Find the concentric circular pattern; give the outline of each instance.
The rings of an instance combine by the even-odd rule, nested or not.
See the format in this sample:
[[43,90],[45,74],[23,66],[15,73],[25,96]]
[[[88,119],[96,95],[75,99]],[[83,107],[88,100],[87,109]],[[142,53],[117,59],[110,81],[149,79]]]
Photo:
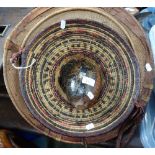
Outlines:
[[[111,130],[125,120],[129,115],[133,109],[135,99],[136,101],[139,94],[140,76],[136,58],[133,53],[133,50],[128,42],[124,40],[113,30],[103,24],[92,21],[77,19],[71,19],[66,21],[66,25],[65,29],[60,29],[60,23],[57,23],[49,27],[39,34],[36,37],[26,49],[26,51],[22,57],[22,67],[31,64],[33,58],[37,59],[36,62],[31,68],[20,71],[20,84],[23,97],[27,106],[35,118],[52,131],[56,133],[68,136],[83,137],[96,136]],[[86,126],[91,123],[95,126],[89,130]],[[78,87],[73,87],[74,83]],[[82,81],[86,78],[85,82]]]

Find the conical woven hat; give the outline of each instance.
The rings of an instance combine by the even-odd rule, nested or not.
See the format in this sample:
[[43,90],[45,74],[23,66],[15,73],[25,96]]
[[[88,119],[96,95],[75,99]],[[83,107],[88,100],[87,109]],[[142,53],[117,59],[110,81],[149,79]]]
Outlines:
[[[88,143],[94,143],[104,141],[116,137],[118,133],[119,126],[126,121],[136,106],[143,107],[148,100],[152,87],[152,73],[153,65],[150,51],[145,39],[144,33],[134,18],[128,14],[125,10],[118,8],[49,8],[37,8],[28,14],[14,29],[7,40],[5,45],[4,62],[4,73],[6,85],[10,96],[16,108],[27,121],[42,132],[58,140],[74,143],[83,143],[84,140]],[[20,66],[24,69],[17,70],[12,67],[10,60],[12,53],[18,52],[18,47],[26,47],[22,54]],[[30,67],[24,68],[26,66]]]

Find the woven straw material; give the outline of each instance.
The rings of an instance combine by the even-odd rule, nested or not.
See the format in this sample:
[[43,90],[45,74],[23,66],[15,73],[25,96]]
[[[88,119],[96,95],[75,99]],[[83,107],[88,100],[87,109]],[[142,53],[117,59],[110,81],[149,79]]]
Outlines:
[[[128,119],[136,107],[144,107],[149,98],[152,87],[152,78],[153,70],[149,72],[145,69],[146,62],[153,68],[152,57],[143,32],[140,27],[132,16],[122,9],[118,8],[109,8],[105,9],[99,8],[38,8],[29,13],[15,28],[8,38],[5,45],[4,62],[4,72],[5,82],[10,96],[16,108],[28,122],[43,133],[58,140],[74,143],[95,143],[108,140],[117,136],[122,123]],[[88,108],[82,109],[78,109],[70,105],[68,99],[60,86],[59,81],[61,70],[65,63],[69,62],[73,59],[78,61],[79,59],[95,66],[95,71],[97,78],[94,92],[96,95],[92,101],[92,105]],[[12,53],[18,52],[18,47],[25,47],[25,52],[23,52],[21,59],[21,67],[30,65],[33,59],[37,60],[30,68],[20,70],[19,72],[12,67],[9,61],[11,57]],[[65,29],[61,29],[61,20],[66,20]],[[87,128],[93,124],[92,128]]]

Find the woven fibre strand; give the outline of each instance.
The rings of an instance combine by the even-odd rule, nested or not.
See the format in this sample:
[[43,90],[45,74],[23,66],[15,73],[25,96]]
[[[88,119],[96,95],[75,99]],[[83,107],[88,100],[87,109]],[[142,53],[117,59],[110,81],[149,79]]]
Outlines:
[[[152,65],[152,58],[142,30],[133,18],[121,8],[86,8],[82,9],[78,8],[37,8],[24,18],[14,30],[8,39],[5,46],[4,61],[5,80],[9,94],[12,99],[14,104],[23,117],[33,126],[45,134],[58,140],[73,143],[82,143],[85,141],[88,143],[95,143],[105,141],[118,136],[120,126],[134,113],[136,104],[144,107],[149,97],[152,87],[152,72],[146,72],[145,67],[146,61]],[[97,96],[92,102],[90,108],[78,109],[72,106],[68,100],[59,83],[59,77],[64,63],[81,59],[97,67],[99,80],[95,86],[95,92],[99,92]],[[23,52],[21,59],[21,67],[30,65],[34,57],[36,62],[28,69],[17,71],[10,66],[5,67],[7,62],[11,56],[12,52],[19,52],[15,46],[25,46],[25,52]],[[62,18],[66,23],[65,28],[62,30],[60,26]],[[15,84],[9,80],[8,72],[12,74],[12,81],[14,78]],[[92,128],[88,130],[87,125],[93,124]],[[17,94],[11,93],[16,89]],[[146,55],[144,58],[141,54]],[[134,32],[133,28],[137,29]],[[24,30],[18,32],[20,29]]]

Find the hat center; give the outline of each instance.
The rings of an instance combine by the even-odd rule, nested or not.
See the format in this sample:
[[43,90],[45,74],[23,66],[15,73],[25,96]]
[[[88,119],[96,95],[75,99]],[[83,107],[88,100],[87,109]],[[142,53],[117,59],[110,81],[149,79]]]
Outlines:
[[93,60],[86,59],[84,56],[77,55],[65,63],[64,61],[62,66],[61,66],[59,78],[59,84],[61,88],[69,103],[73,106],[77,108],[87,108],[91,105],[95,103],[99,96],[102,84],[102,78],[101,80],[100,70],[96,63],[95,64]]

